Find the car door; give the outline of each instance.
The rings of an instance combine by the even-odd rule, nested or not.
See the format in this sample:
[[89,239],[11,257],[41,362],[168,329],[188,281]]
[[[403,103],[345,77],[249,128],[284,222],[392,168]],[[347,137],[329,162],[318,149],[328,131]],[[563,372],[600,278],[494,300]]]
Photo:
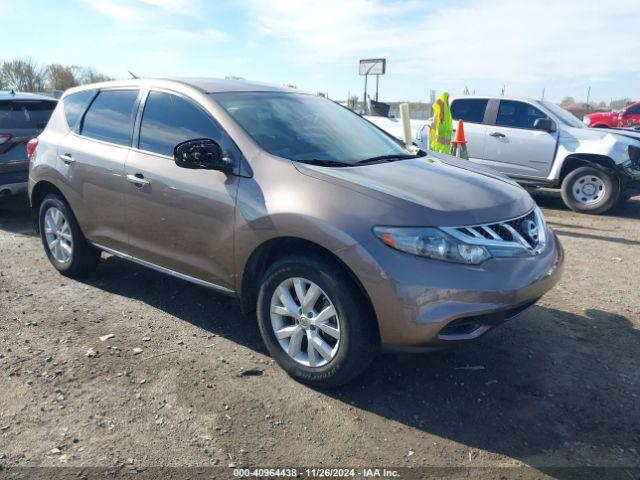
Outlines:
[[[128,237],[124,195],[127,184],[124,178],[125,161],[132,142],[134,122],[139,101],[139,89],[108,89],[97,91],[85,91],[69,96],[64,100],[65,114],[71,130],[57,146],[59,168],[71,188],[65,194],[86,237],[99,245],[122,251],[128,247]],[[80,108],[83,114],[77,113]],[[84,112],[90,101],[88,109]]]
[[558,131],[548,132],[532,128],[536,119],[549,117],[545,113],[530,103],[514,100],[500,100],[495,116],[495,120],[487,127],[484,163],[502,172],[515,177],[534,178],[546,178],[552,165],[558,138]]
[[193,100],[174,92],[153,89],[147,94],[140,122],[138,148],[133,149],[126,162],[126,174],[129,181],[126,196],[129,231],[129,252],[137,259],[198,280],[209,282],[228,289],[233,289],[233,234],[236,196],[238,181],[236,176],[219,171],[178,167],[174,161],[173,153],[175,145],[188,140],[207,138],[218,142],[225,153],[237,158],[239,151],[231,151],[230,140],[210,114]]
[[474,98],[458,98],[451,101],[451,114],[454,121],[453,128],[454,136],[457,126],[457,120],[463,120],[463,125],[469,158],[472,161],[482,163],[484,159],[486,138],[486,125],[483,125],[488,99]]

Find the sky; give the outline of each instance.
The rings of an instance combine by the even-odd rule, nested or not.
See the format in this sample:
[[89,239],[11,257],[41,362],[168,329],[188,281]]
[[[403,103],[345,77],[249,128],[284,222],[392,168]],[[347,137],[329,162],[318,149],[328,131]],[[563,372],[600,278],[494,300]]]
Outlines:
[[275,84],[292,84],[307,92],[327,92],[332,99],[345,100],[348,94],[363,96],[363,77],[358,75],[358,61],[362,58],[387,58],[387,73],[380,78],[380,101],[428,101],[432,90],[461,94],[465,88],[478,94],[499,95],[504,85],[505,94],[540,98],[544,88],[546,98],[557,102],[567,95],[583,102],[591,85],[591,100],[608,102],[619,97],[640,98],[640,0],[449,0],[445,1],[417,0],[93,0],[0,0],[2,24],[0,31],[0,60],[29,57],[42,64],[57,63],[90,67],[115,78],[127,78],[130,70],[138,76],[155,77],[178,76],[238,77]]

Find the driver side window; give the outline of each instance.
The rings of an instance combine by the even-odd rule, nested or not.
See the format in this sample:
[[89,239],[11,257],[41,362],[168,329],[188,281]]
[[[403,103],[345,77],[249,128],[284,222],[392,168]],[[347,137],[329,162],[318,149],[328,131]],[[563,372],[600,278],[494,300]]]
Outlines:
[[547,115],[531,105],[520,101],[501,100],[499,106],[496,121],[496,125],[506,127],[528,129],[533,129],[536,120],[542,118],[548,118]]
[[174,148],[178,144],[188,140],[206,138],[220,142],[221,130],[217,124],[210,116],[194,103],[177,95],[158,91],[150,91],[145,104],[140,130],[139,149],[172,157]]

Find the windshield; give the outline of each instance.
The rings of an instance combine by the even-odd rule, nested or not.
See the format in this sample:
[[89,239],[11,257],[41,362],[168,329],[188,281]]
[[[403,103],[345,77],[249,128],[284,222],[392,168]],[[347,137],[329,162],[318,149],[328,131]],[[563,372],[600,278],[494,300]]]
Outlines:
[[214,98],[264,150],[271,154],[293,160],[326,165],[348,166],[376,157],[405,157],[409,154],[402,145],[356,114],[337,104],[324,98],[306,94],[274,92],[229,92],[211,94]]
[[572,114],[564,109],[553,103],[548,101],[541,101],[540,103],[554,114],[564,124],[571,127],[580,128],[588,128],[585,124]]

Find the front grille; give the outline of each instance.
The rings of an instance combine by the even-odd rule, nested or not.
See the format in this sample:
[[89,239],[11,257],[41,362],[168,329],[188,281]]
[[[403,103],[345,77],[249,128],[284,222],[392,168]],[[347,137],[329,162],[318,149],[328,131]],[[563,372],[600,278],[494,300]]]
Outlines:
[[524,249],[530,253],[538,253],[544,246],[546,239],[544,222],[541,214],[535,209],[524,215],[510,220],[495,223],[458,227],[449,227],[444,230],[466,243],[485,246],[499,255],[502,248],[515,248]]

